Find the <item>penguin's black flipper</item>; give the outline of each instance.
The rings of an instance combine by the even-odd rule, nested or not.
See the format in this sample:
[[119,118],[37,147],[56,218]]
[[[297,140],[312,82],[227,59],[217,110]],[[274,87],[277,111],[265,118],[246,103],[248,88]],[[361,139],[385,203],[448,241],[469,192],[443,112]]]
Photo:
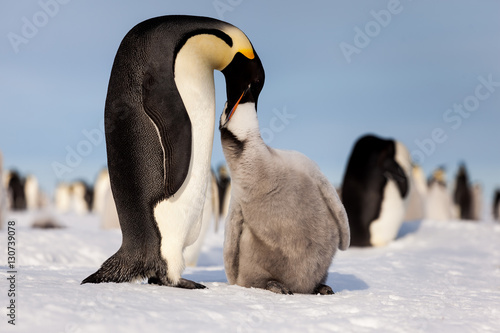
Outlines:
[[176,287],[180,288],[189,289],[203,289],[207,288],[207,287],[203,285],[187,279],[181,278],[176,286]]
[[161,145],[163,150],[164,168],[164,178],[166,193],[168,198],[179,190],[188,174],[191,156],[192,136],[190,119],[177,89],[172,75],[167,75],[169,68],[160,68],[158,71],[152,70],[146,73],[144,79],[142,87],[143,106],[146,113],[154,123],[158,132]]
[[396,161],[392,159],[387,159],[384,163],[384,176],[395,181],[402,197],[406,197],[408,193],[409,189],[408,179],[404,171],[400,165]]

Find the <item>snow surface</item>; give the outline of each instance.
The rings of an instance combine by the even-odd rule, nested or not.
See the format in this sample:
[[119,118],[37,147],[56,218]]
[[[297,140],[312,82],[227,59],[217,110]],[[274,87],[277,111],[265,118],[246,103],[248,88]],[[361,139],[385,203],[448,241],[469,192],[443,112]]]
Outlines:
[[397,240],[386,247],[365,249],[351,248],[344,252],[338,252],[331,267],[328,282],[337,294],[331,296],[309,295],[279,295],[263,290],[228,285],[224,272],[222,254],[223,232],[209,232],[201,254],[198,267],[187,268],[183,276],[206,285],[208,290],[186,290],[143,283],[80,285],[81,280],[98,269],[101,263],[116,251],[121,243],[120,230],[100,230],[98,216],[60,215],[56,217],[67,228],[43,230],[29,228],[34,219],[34,213],[10,213],[10,218],[17,221],[16,232],[19,264],[16,285],[16,327],[7,323],[6,308],[8,304],[6,262],[7,234],[5,226],[0,232],[0,247],[5,254],[0,261],[0,305],[3,309],[0,324],[0,332],[274,332],[500,332],[500,225],[491,223],[417,221],[404,223]]

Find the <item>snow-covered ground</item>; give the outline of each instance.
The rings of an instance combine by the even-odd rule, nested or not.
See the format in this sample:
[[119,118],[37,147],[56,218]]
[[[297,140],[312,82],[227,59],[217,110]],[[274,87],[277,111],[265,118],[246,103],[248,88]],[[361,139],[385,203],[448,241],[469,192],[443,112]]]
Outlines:
[[446,223],[429,221],[404,223],[397,241],[384,248],[352,249],[336,254],[327,283],[337,292],[331,296],[307,295],[278,295],[267,291],[228,285],[224,272],[222,254],[223,231],[209,232],[197,268],[186,268],[184,276],[208,286],[206,290],[188,290],[144,284],[80,284],[81,280],[96,270],[100,264],[119,248],[121,241],[120,230],[100,230],[98,218],[92,215],[86,216],[63,215],[56,218],[67,228],[46,230],[30,229],[34,214],[9,214],[16,222],[17,269],[16,280],[16,326],[8,324],[8,301],[7,232],[5,224],[0,233],[0,279],[1,332],[260,332],[464,332],[500,332],[500,225],[490,222],[472,223],[455,221]]

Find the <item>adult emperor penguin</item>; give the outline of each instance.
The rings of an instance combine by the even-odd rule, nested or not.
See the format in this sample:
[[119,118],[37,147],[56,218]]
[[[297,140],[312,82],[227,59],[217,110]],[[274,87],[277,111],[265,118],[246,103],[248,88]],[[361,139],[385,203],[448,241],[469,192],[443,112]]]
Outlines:
[[28,210],[36,210],[40,208],[40,191],[38,182],[37,178],[33,175],[28,175],[26,178],[24,186],[24,190],[26,199],[26,205]]
[[409,153],[403,144],[391,139],[385,139],[372,135],[367,135],[358,139],[351,153],[344,177],[342,188],[342,196],[349,220],[351,232],[351,246],[383,246],[395,239],[404,219],[409,191],[411,171],[411,161]]
[[106,193],[110,187],[109,174],[107,168],[103,168],[98,174],[96,180],[94,184],[94,193],[92,205],[92,211],[98,214],[102,214],[104,210],[105,201]]
[[500,222],[500,189],[497,189],[495,192],[493,200],[493,216],[494,220]]
[[147,20],[134,27],[124,38],[117,52],[111,74],[105,108],[105,128],[108,163],[112,191],[117,207],[123,238],[121,248],[96,271],[81,283],[124,282],[145,278],[151,283],[191,289],[205,287],[200,284],[181,278],[184,267],[183,249],[196,241],[200,230],[206,190],[210,175],[210,166],[215,120],[215,95],[213,70],[221,70],[226,80],[228,105],[234,105],[244,88],[262,78],[264,74],[261,63],[250,41],[242,31],[227,23],[211,18],[187,16],[164,16]]
[[256,112],[257,99],[263,84],[252,84],[245,89],[236,105],[227,104],[222,114],[220,127],[223,150],[231,175],[232,190],[230,207],[225,227],[224,256],[225,270],[229,283],[247,287],[261,288],[282,294],[307,293],[334,294],[332,289],[325,284],[332,259],[337,249],[346,250],[350,244],[349,227],[345,210],[335,190],[314,162],[298,152],[273,149],[265,144],[260,134]]
[[448,221],[452,219],[453,214],[453,210],[450,193],[448,193],[446,179],[446,173],[444,167],[440,167],[434,171],[428,182],[428,192],[426,204],[426,213],[425,215],[426,219],[441,221]]
[[453,200],[457,214],[459,219],[464,220],[472,220],[472,195],[467,172],[466,168],[463,163],[459,168],[456,178],[455,185]]
[[14,170],[9,172],[8,179],[8,185],[7,189],[10,203],[10,209],[17,211],[23,211],[27,209],[25,190],[25,179],[21,177],[17,171]]
[[479,221],[482,220],[483,212],[483,199],[482,188],[481,184],[476,182],[471,187],[471,219],[475,221]]
[[421,220],[425,218],[426,203],[427,193],[427,183],[424,172],[420,166],[414,165],[412,168],[412,172],[410,185],[410,189],[407,208],[405,215],[404,221],[410,221]]

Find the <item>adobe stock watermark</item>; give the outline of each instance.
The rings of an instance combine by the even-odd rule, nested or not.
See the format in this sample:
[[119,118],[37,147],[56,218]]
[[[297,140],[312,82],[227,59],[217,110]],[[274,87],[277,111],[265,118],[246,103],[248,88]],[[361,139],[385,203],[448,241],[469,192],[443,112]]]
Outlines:
[[403,11],[403,6],[399,0],[389,0],[386,9],[382,9],[378,11],[372,10],[371,9],[370,14],[373,18],[364,25],[363,29],[357,26],[354,27],[355,34],[353,38],[353,43],[351,44],[343,41],[339,45],[342,53],[348,64],[352,63],[352,57],[354,54],[359,55],[371,42],[375,38],[380,34],[382,30],[388,26],[392,21],[393,17],[399,14]]
[[226,12],[231,12],[243,2],[243,0],[214,0],[212,4],[216,12],[219,19],[223,20]]
[[[454,103],[452,107],[447,109],[442,116],[444,122],[453,130],[458,130],[462,125],[464,119],[468,119],[473,113],[479,109],[481,102],[488,100],[500,85],[500,81],[494,81],[491,73],[486,78],[480,75],[477,79],[480,83],[474,88],[474,93],[465,97],[461,103]],[[430,136],[421,140],[417,139],[413,141],[418,148],[414,150],[411,153],[412,160],[416,163],[423,164],[426,158],[434,154],[438,145],[448,141],[448,136],[445,129],[438,127],[431,131]]]
[[268,144],[270,144],[274,140],[276,133],[280,133],[284,131],[291,121],[296,118],[296,114],[288,113],[286,105],[281,111],[275,108],[271,111],[274,115],[270,120],[268,126],[260,129],[262,140]]
[[20,46],[23,44],[28,44],[34,37],[38,35],[40,29],[46,26],[59,12],[62,6],[67,4],[72,0],[39,0],[38,3],[40,10],[36,12],[30,17],[23,16],[21,19],[22,24],[21,26],[20,33],[10,32],[6,35],[12,47],[13,51],[17,54],[20,50]]

